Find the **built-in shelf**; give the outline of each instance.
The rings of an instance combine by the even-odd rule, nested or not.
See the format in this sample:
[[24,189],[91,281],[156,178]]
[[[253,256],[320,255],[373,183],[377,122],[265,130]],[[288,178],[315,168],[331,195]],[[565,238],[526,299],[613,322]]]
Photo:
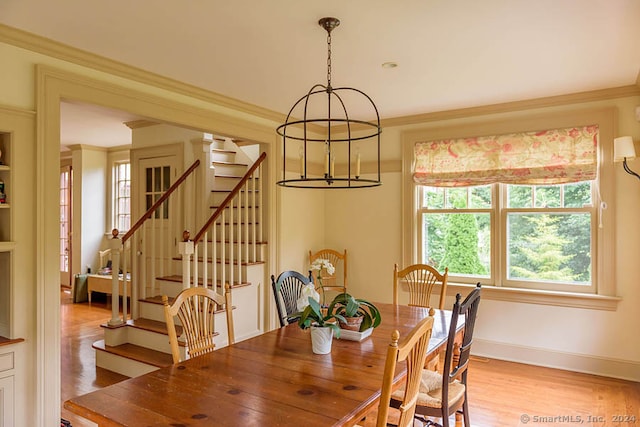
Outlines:
[[4,252],[8,251],[13,250],[15,246],[15,242],[0,242],[0,252]]
[[10,208],[10,205],[6,203],[0,203],[0,209],[4,209],[2,208],[6,209]]
[[9,171],[10,169],[11,168],[7,165],[0,165],[0,171]]
[[1,336],[0,337],[0,346],[4,346],[19,343],[24,341],[24,339],[22,338],[16,338],[12,339]]

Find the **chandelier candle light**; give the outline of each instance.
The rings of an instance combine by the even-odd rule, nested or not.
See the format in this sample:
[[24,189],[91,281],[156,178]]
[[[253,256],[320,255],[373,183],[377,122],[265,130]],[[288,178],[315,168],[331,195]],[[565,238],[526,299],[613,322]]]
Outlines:
[[[275,183],[285,187],[310,188],[352,188],[373,187],[381,185],[380,168],[380,135],[381,131],[379,114],[376,105],[370,97],[360,90],[349,87],[331,87],[331,32],[341,23],[337,18],[327,17],[319,20],[318,24],[326,30],[328,51],[327,60],[327,85],[316,84],[292,106],[284,123],[275,130],[283,139],[282,179]],[[361,160],[360,143],[370,143],[375,141],[376,145],[370,144],[364,154],[376,153],[376,161],[367,163],[368,170],[371,164],[375,164],[377,170],[368,174],[366,178],[361,175]],[[353,100],[375,120],[354,119],[347,110],[346,103]],[[296,166],[287,171],[287,163],[291,164],[291,158],[287,159],[287,152],[299,155],[299,171],[292,172]],[[335,166],[337,157],[346,162],[346,174],[341,170],[339,174]],[[314,172],[312,164],[318,164],[318,172]],[[319,165],[323,165],[322,172],[319,172]]]

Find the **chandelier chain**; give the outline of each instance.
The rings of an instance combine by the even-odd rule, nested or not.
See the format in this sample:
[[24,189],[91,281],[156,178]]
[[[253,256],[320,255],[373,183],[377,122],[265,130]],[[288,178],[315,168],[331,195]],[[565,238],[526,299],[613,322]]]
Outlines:
[[327,40],[328,49],[327,64],[327,85],[329,89],[331,86],[331,33],[332,32],[328,31]]

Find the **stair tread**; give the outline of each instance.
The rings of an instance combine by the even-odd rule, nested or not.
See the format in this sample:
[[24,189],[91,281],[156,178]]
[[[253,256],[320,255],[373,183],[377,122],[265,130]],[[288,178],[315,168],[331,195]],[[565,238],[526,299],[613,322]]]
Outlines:
[[216,164],[234,166],[249,166],[248,164],[244,163],[233,162],[223,161],[214,160],[214,161],[210,162],[215,165]]
[[[233,221],[231,224],[232,224],[237,226],[238,224],[243,225],[248,225],[246,224],[253,225],[257,225],[261,223],[259,222],[248,222],[248,223],[243,221],[237,222],[238,221]],[[230,225],[230,221],[225,221],[224,224],[226,226]],[[219,225],[221,224],[216,224]]]
[[212,152],[221,153],[233,154],[237,154],[237,152],[233,150],[222,149],[216,148],[211,148]]
[[[158,295],[154,296],[148,297],[138,300],[148,303],[152,304],[163,305],[162,299],[162,295]],[[217,308],[216,313],[219,313],[224,312],[224,309]],[[170,304],[175,298],[173,297],[169,297]],[[237,307],[233,306],[234,310]],[[219,333],[215,333],[216,335]],[[178,327],[178,325],[175,326]]]
[[[212,189],[211,192],[218,193],[231,193],[232,189]],[[259,193],[257,192],[261,191],[258,189],[254,190],[250,189],[249,190],[241,189],[240,191],[241,193],[246,191]]]
[[[165,281],[180,283],[182,282],[182,275],[170,275],[168,276],[156,277],[156,280],[160,280]],[[231,285],[231,289],[239,287],[249,286],[251,284],[248,282],[235,282]],[[220,280],[216,280],[217,289],[218,288],[222,289],[222,283]],[[203,278],[199,277],[197,282],[201,285],[202,283],[202,279]],[[212,284],[211,279],[208,279],[208,285]]]
[[[253,261],[251,262],[241,262],[240,265],[245,266],[260,265],[266,263],[263,261]],[[171,258],[175,261],[182,261],[182,256],[178,256]],[[212,262],[212,258],[208,258],[206,262],[211,263]],[[238,261],[234,259],[233,265],[238,265]],[[217,257],[216,262],[216,263],[220,263],[222,261],[218,258]],[[225,265],[229,265],[230,263],[228,259],[225,263]],[[202,258],[200,256],[198,262],[202,262]]]
[[173,362],[172,356],[173,355],[133,344],[127,343],[116,346],[106,346],[104,340],[100,340],[93,343],[92,347],[97,350],[106,352],[157,367],[163,367],[170,366]]
[[[150,319],[139,318],[137,319],[130,319],[126,322],[128,326],[136,328],[161,334],[168,335],[167,326],[165,322],[158,321]],[[181,325],[175,325],[176,333],[178,336],[182,335],[183,329]]]
[[[265,241],[258,241],[252,242],[254,241],[247,242],[243,240],[239,241],[234,240],[233,244],[252,244],[261,245],[265,245],[268,243]],[[218,243],[222,243],[222,242],[219,238],[214,242]],[[231,242],[227,238],[224,242],[225,243],[227,244]],[[212,239],[208,239],[206,243],[212,243]]]
[[[220,207],[220,205],[213,205],[209,207],[212,209],[216,209]],[[232,207],[235,209],[241,209],[246,208],[243,206],[239,207],[235,205]],[[257,205],[255,206],[251,206],[248,208],[256,207],[254,208],[258,208],[261,206]],[[228,209],[229,207],[228,205],[224,208]]]
[[[243,175],[222,174],[221,174],[217,173],[215,175],[216,178],[224,178],[235,179],[239,179],[243,178]],[[257,177],[254,179],[258,179]]]

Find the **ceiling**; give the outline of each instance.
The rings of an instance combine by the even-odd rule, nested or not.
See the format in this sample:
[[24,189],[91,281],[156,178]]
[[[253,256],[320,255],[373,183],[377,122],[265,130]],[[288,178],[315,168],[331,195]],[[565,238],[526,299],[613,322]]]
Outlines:
[[[316,22],[323,16],[336,16],[342,23],[332,34],[332,86],[351,86],[366,92],[375,102],[382,118],[387,118],[573,93],[636,84],[640,68],[640,0],[485,0],[481,1],[461,0],[348,0],[299,1],[293,0],[193,0],[182,2],[173,0],[89,2],[85,0],[1,0],[0,22],[81,49],[283,114],[316,83],[326,84],[327,49],[325,32]],[[94,136],[104,138],[95,145],[108,144],[119,137],[107,138],[109,131],[100,121],[119,124],[134,117],[98,110],[87,111],[78,104],[63,108],[63,143],[92,143]],[[383,68],[383,62],[397,62],[397,68]]]

